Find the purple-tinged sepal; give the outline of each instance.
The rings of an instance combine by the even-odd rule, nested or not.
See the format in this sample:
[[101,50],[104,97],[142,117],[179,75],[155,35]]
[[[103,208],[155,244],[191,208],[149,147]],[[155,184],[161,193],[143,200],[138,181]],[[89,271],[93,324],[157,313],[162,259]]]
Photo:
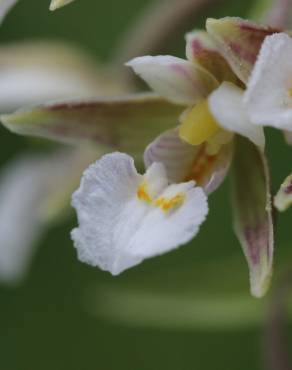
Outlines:
[[176,128],[164,132],[148,145],[144,153],[144,159],[145,167],[148,168],[155,162],[162,163],[165,167],[168,178],[171,183],[181,182],[185,180],[189,173],[199,149],[199,147],[191,145],[181,140],[178,134],[178,129]]
[[192,105],[205,98],[218,86],[218,82],[214,76],[207,70],[198,64],[179,58],[171,56],[145,56],[135,58],[127,63],[126,65],[132,68],[135,73],[145,81],[154,92],[172,102],[186,106]]
[[176,126],[181,112],[181,107],[153,94],[136,94],[134,95],[111,98],[102,98],[90,101],[60,103],[43,105],[11,114],[2,116],[1,121],[6,128],[15,133],[52,139],[58,141],[79,143],[90,142],[101,145],[107,148],[114,147],[127,152],[134,156],[141,155],[148,144],[163,131]]
[[272,211],[269,174],[266,159],[262,151],[249,141],[241,137],[237,137],[233,173],[233,206],[234,226],[235,232],[241,244],[248,263],[250,274],[251,294],[256,297],[261,297],[267,292],[272,274],[274,239]]
[[232,160],[233,152],[233,148],[232,141],[223,145],[214,153],[210,153],[209,149],[209,145],[205,143],[201,145],[195,146],[188,144],[180,139],[177,128],[165,132],[155,139],[146,149],[144,155],[144,161],[147,168],[156,162],[163,163],[169,179],[172,183],[186,181],[194,180],[198,186],[202,187],[207,195],[215,191],[223,182],[228,172]]
[[246,83],[250,75],[265,37],[275,33],[280,32],[280,30],[266,26],[260,25],[250,21],[235,17],[226,17],[221,19],[208,19],[206,25],[208,33],[212,36],[221,52],[230,65],[233,71],[242,82]]
[[221,82],[225,81],[236,82],[237,79],[227,62],[220,53],[217,47],[215,42],[209,34],[205,31],[194,31],[186,34],[186,55],[188,60],[194,63],[199,64],[215,76],[218,81]]

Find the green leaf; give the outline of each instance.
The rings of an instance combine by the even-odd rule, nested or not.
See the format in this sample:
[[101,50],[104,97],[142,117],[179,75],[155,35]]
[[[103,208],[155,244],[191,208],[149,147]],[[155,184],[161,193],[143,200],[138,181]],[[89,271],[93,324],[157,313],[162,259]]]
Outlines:
[[130,271],[113,282],[100,282],[91,288],[85,302],[87,311],[102,319],[134,327],[147,327],[174,330],[230,331],[239,330],[246,330],[262,325],[263,319],[262,310],[266,300],[254,300],[248,293],[246,289],[245,272],[239,256],[223,258],[205,262],[194,260],[186,261],[182,264],[160,267],[156,269],[151,269],[151,262],[143,270],[139,269]]
[[145,147],[158,135],[162,132],[177,125],[179,116],[182,110],[181,106],[173,104],[153,94],[137,94],[118,98],[105,98],[87,102],[58,103],[45,105],[26,110],[22,110],[10,115],[2,115],[1,120],[3,125],[13,132],[18,134],[35,136],[68,142],[81,142],[88,141],[127,152],[133,155],[141,155]]
[[90,311],[104,319],[123,323],[134,327],[141,326],[189,330],[203,330],[207,331],[214,330],[229,330],[247,329],[254,326],[258,326],[261,322],[261,303],[255,304],[251,299],[244,295],[224,296],[199,295],[191,297],[181,297],[174,295],[162,293],[160,294],[142,292],[138,290],[134,291],[126,288],[122,289],[112,288],[107,287],[98,289],[99,302],[91,307]]
[[[113,280],[99,276],[99,280],[94,286],[90,286],[85,299],[85,309],[92,314],[102,320],[137,328],[142,327],[164,330],[172,330],[214,332],[250,331],[251,329],[260,328],[265,324],[265,312],[271,296],[258,300],[252,298],[246,288],[246,273],[244,264],[239,253],[232,256],[219,257],[209,260],[192,259],[179,261],[175,264],[165,265],[150,261],[137,269],[133,269]],[[283,272],[290,269],[291,249],[288,245],[281,248],[282,254],[278,255],[279,268],[275,274],[276,290],[282,282]],[[292,318],[292,305],[289,301],[289,322]]]
[[249,266],[250,274],[251,293],[256,297],[262,297],[266,292],[268,288],[272,273],[274,240],[273,237],[273,224],[269,173],[266,159],[263,153],[253,144],[247,140],[241,137],[237,137],[235,155],[233,166],[233,204],[234,224],[235,232],[241,244]]

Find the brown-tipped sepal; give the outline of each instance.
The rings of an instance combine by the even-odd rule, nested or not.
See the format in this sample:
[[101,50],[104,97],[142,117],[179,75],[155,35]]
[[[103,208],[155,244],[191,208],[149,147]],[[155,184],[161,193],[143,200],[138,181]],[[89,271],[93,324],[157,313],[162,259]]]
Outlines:
[[245,83],[247,82],[256,60],[262,44],[266,36],[267,36],[280,31],[277,29],[257,24],[253,22],[236,17],[227,17],[219,19],[208,19],[206,25],[207,30],[216,42],[222,54],[228,62],[234,72],[241,81]]

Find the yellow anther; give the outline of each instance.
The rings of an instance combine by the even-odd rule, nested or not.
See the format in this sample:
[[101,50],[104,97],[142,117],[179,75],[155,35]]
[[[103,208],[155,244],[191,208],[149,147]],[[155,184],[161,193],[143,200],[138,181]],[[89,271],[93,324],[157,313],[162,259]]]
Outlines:
[[144,181],[139,187],[137,191],[137,195],[139,199],[144,201],[148,203],[152,203],[152,199],[147,190],[147,185]]
[[183,194],[177,194],[177,195],[171,198],[167,198],[161,197],[156,200],[155,205],[159,207],[164,211],[167,212],[171,210],[175,209],[182,205],[183,201],[184,203],[185,195]]
[[170,198],[162,197],[157,198],[156,200],[151,197],[147,189],[147,184],[148,183],[144,182],[138,187],[137,194],[138,199],[148,204],[159,208],[163,211],[167,212],[173,210],[177,208],[184,202],[185,196],[183,193],[179,193],[176,195]]
[[179,134],[181,139],[192,145],[199,145],[206,141],[210,137],[216,133],[220,128],[217,123],[215,119],[210,112],[208,107],[208,103],[205,99],[195,105],[195,107],[187,114],[182,123],[179,129]]
[[292,88],[290,88],[289,91],[289,96],[292,97]]

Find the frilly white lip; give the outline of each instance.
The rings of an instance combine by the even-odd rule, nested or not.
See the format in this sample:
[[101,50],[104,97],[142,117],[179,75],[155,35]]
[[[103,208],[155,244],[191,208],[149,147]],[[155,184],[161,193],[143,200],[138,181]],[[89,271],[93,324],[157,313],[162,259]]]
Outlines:
[[135,168],[133,159],[128,155],[116,152],[104,156],[86,170],[83,176],[80,187],[73,195],[72,205],[77,211],[79,226],[73,230],[71,235],[81,261],[110,272],[114,275],[118,274],[129,268],[141,263],[144,259],[165,253],[189,241],[196,235],[208,212],[207,198],[202,189],[195,186],[194,181],[169,185],[163,164],[153,163],[148,169],[145,175],[138,174]]

